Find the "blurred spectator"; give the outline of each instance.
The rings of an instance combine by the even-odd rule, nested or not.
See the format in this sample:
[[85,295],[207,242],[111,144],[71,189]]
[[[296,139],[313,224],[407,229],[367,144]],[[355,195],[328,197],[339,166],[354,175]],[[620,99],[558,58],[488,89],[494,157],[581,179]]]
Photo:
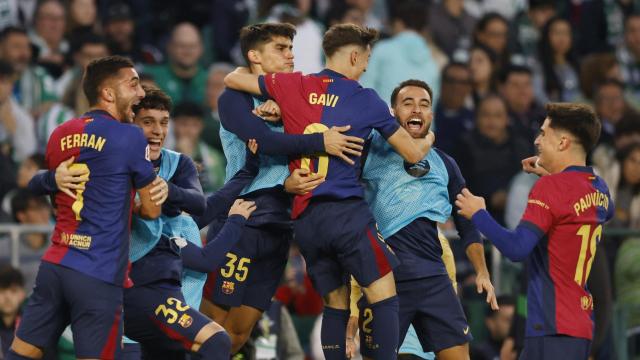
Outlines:
[[322,49],[323,27],[308,16],[311,4],[311,0],[297,0],[292,2],[297,6],[286,4],[279,4],[272,7],[266,20],[268,22],[280,22],[293,24],[296,28],[296,35],[293,40],[293,50],[295,57],[295,71],[300,71],[305,74],[318,72],[322,70],[323,66],[322,58],[323,56]]
[[510,62],[510,55],[508,49],[508,36],[509,24],[506,18],[495,12],[490,12],[481,17],[477,23],[474,33],[474,43],[484,45],[493,51],[496,57],[495,68],[500,69]]
[[534,85],[536,92],[536,96],[543,104],[550,101],[567,102],[571,102],[579,99],[578,61],[573,49],[573,40],[571,27],[568,21],[559,17],[554,17],[547,22],[543,28],[539,44],[539,63],[536,70],[536,76],[534,79]]
[[45,168],[45,162],[44,155],[37,153],[30,156],[21,162],[17,172],[16,181],[16,188],[10,191],[2,198],[1,207],[2,211],[8,214],[12,214],[11,201],[20,189],[26,189],[29,182],[34,175],[40,170]]
[[614,142],[615,132],[616,125],[622,120],[625,115],[631,116],[634,112],[626,102],[624,96],[624,85],[618,80],[611,79],[605,81],[598,86],[595,92],[595,110],[602,123],[602,128],[599,143],[603,143],[612,146]]
[[614,277],[617,303],[620,308],[627,311],[625,321],[628,329],[640,326],[640,261],[637,260],[640,258],[640,238],[636,237],[632,237],[625,240],[619,249],[614,268]]
[[615,216],[608,225],[612,227],[621,228],[625,228],[640,229],[640,143],[636,142],[629,145],[619,151],[617,155],[616,160],[608,164],[599,164],[597,168],[599,173],[608,185],[612,198],[615,203]]
[[418,0],[405,0],[395,7],[391,17],[394,36],[389,39],[381,41],[373,47],[367,69],[360,81],[363,86],[375,89],[382,99],[388,103],[393,89],[401,82],[407,79],[418,79],[426,82],[433,88],[440,89],[440,71],[434,60],[432,51],[421,33],[426,28],[426,5]]
[[473,92],[472,91],[474,105],[476,106],[482,98],[488,94],[496,91],[497,58],[496,57],[495,52],[486,46],[480,44],[476,44],[470,49],[469,62],[469,66],[471,73]]
[[534,184],[539,178],[539,176],[521,171],[513,177],[509,185],[507,196],[507,200],[505,208],[505,217],[504,219],[506,227],[510,229],[515,229],[519,224],[528,202],[528,196]]
[[190,101],[204,106],[204,100],[207,78],[207,72],[199,65],[199,61],[203,53],[203,47],[200,33],[194,25],[187,22],[176,24],[172,31],[171,37],[167,46],[168,62],[165,64],[145,67],[144,71],[152,75],[154,79],[161,89],[169,95],[174,103]]
[[212,193],[224,184],[226,162],[223,154],[218,150],[213,149],[201,140],[201,136],[204,126],[204,112],[201,106],[195,103],[187,102],[177,104],[173,113],[173,121],[174,125],[173,129],[176,145],[176,151],[191,157],[195,163],[199,173],[200,182],[205,193]]
[[[81,36],[87,33],[97,33],[101,30],[99,26],[99,22],[97,20],[97,11],[96,0],[69,0],[67,3],[67,12],[68,16],[67,27],[67,35],[70,42],[74,41],[76,37]],[[70,47],[74,47],[72,43]]]
[[487,209],[494,217],[503,223],[508,188],[511,178],[521,170],[521,162],[529,153],[530,147],[527,140],[509,128],[509,119],[506,105],[503,99],[496,95],[492,94],[482,99],[476,111],[476,128],[471,132],[463,136],[461,144],[457,150],[455,157],[471,191],[487,199]]
[[217,61],[230,62],[233,60],[232,53],[234,48],[237,50],[238,58],[242,58],[239,48],[238,43],[240,29],[248,23],[250,19],[254,19],[258,16],[255,12],[255,2],[252,0],[214,0],[211,9],[211,19],[213,38],[213,47]]
[[82,90],[81,82],[84,71],[87,65],[93,60],[110,55],[108,47],[105,39],[98,35],[91,33],[87,33],[77,36],[72,43],[71,49],[73,61],[73,66],[68,69],[60,78],[56,83],[56,91],[63,103],[77,114],[82,114],[89,109],[89,104]]
[[485,325],[488,330],[489,336],[486,340],[473,346],[471,353],[474,360],[492,360],[501,359],[500,352],[504,341],[509,335],[511,326],[515,311],[515,300],[509,296],[499,296],[498,301],[500,308],[497,312],[487,308],[487,313],[485,319]]
[[534,96],[533,81],[532,71],[527,67],[515,65],[510,65],[501,72],[499,79],[499,85],[500,93],[505,100],[509,111],[509,115],[513,129],[529,141],[531,150],[533,151],[533,142],[546,116],[546,111],[536,100]]
[[580,88],[584,97],[589,101],[593,101],[594,92],[599,85],[609,79],[614,79],[622,81],[622,76],[621,69],[614,54],[610,53],[598,53],[588,55],[582,62],[580,66]]
[[[250,354],[245,354],[246,358],[254,358],[258,360],[286,359],[289,360],[304,360],[304,353],[290,314],[286,307],[275,299],[267,311],[262,314],[262,317],[255,326],[251,335],[255,352],[255,356],[246,356]],[[243,353],[241,348],[239,353]]]
[[11,156],[15,162],[20,162],[36,151],[36,139],[34,127],[34,123],[31,117],[12,97],[12,91],[15,72],[12,66],[5,61],[0,61],[0,151],[6,156]]
[[[16,184],[15,183],[16,177],[14,163],[11,158],[0,151],[0,174],[4,175],[0,177],[0,198],[4,197],[6,193],[15,188]],[[0,211],[0,222],[9,221],[9,214],[4,214]]]
[[289,254],[289,258],[284,275],[284,283],[277,289],[275,297],[276,299],[291,309],[292,313],[298,316],[308,316],[315,317],[322,313],[323,305],[321,297],[313,287],[311,281],[306,272],[305,262],[297,246],[293,245],[290,249]]
[[125,56],[130,58],[136,63],[147,63],[154,64],[162,58],[155,48],[150,47],[146,45],[139,44],[136,38],[135,24],[132,12],[128,4],[121,1],[116,1],[109,4],[104,20],[104,32],[109,48],[111,54]]
[[69,42],[65,39],[66,21],[66,10],[63,4],[58,0],[44,0],[39,2],[36,8],[34,18],[34,31],[30,33],[31,40],[38,52],[37,63],[44,67],[52,77],[57,78],[64,72],[65,59],[69,50]]
[[382,30],[383,26],[383,22],[374,12],[375,0],[346,0],[346,3],[355,7],[361,10],[364,15],[364,26],[374,28],[378,30]]
[[0,313],[1,317],[0,328],[0,355],[4,354],[7,355],[14,337],[15,332],[20,321],[20,310],[22,305],[26,298],[26,294],[24,284],[24,279],[20,270],[14,268],[9,265],[2,265],[0,268]]
[[476,19],[467,13],[464,9],[464,0],[443,0],[442,2],[433,4],[429,11],[429,31],[436,45],[445,52],[448,57],[452,59],[454,52],[458,49],[468,49],[471,45],[471,40]]
[[18,26],[25,27],[31,24],[35,7],[37,3],[37,0],[2,0],[0,3],[0,29],[3,29],[9,26]]
[[636,97],[640,96],[640,14],[630,14],[624,22],[624,43],[620,44],[616,53],[618,61],[621,67],[622,77],[628,91],[632,93]]
[[488,13],[498,13],[506,19],[512,19],[517,12],[521,10],[524,1],[504,0],[465,0],[465,8],[472,16],[479,18]]
[[577,54],[583,56],[591,53],[604,52],[610,50],[607,41],[607,26],[604,9],[606,2],[611,2],[608,0],[591,0],[587,1],[563,0],[556,1],[559,15],[570,22],[572,31],[575,36],[573,43]]
[[235,69],[232,65],[225,63],[215,63],[210,66],[208,74],[206,94],[207,110],[204,121],[205,123],[201,138],[203,140],[210,146],[220,151],[223,151],[219,133],[220,129],[220,120],[218,112],[218,98],[225,88],[224,83],[224,77]]
[[[26,189],[19,189],[11,201],[12,216],[17,223],[27,225],[51,225],[52,209],[47,199],[43,196],[36,196]],[[23,233],[20,237],[18,253],[20,258],[20,268],[25,277],[26,289],[31,290],[34,284],[41,258],[47,247],[49,238],[48,234],[35,232],[36,233]],[[9,254],[11,254],[8,245],[0,243],[0,255],[0,261],[9,261]]]
[[474,128],[475,116],[472,110],[468,109],[465,105],[471,94],[471,74],[467,64],[452,62],[445,66],[442,72],[442,83],[440,93],[440,98],[436,106],[434,124],[436,135],[436,146],[447,153],[452,154],[459,145],[461,137]]
[[518,14],[512,23],[511,32],[511,41],[514,42],[512,47],[516,53],[524,55],[527,59],[534,59],[537,55],[537,46],[542,28],[547,22],[551,18],[556,15],[555,0],[528,0],[529,5],[528,9]]
[[0,33],[0,58],[5,61],[11,64],[14,70],[17,74],[17,80],[13,88],[13,94],[17,102],[35,118],[37,118],[49,106],[51,102],[56,100],[55,91],[53,80],[43,68],[35,65],[31,65],[32,57],[32,49],[28,35],[24,29],[15,27],[10,27],[3,29]]
[[347,4],[342,2],[334,2],[329,10],[327,14],[325,23],[327,28],[339,24],[352,24],[360,26],[364,26],[364,14],[362,10],[352,5]]

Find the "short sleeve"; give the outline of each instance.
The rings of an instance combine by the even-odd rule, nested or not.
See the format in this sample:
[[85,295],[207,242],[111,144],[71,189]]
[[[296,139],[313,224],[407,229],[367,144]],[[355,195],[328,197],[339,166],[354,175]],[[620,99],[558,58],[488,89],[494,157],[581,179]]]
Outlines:
[[259,77],[259,83],[262,94],[278,102],[281,102],[287,94],[301,92],[302,78],[302,72],[295,72],[293,73],[269,73]]
[[131,150],[126,152],[125,156],[127,156],[130,171],[133,181],[134,186],[136,189],[140,189],[148,185],[155,179],[156,175],[149,157],[148,142],[144,136],[141,129],[131,126],[128,133],[129,141],[125,142],[126,143],[132,144],[127,148]]
[[543,176],[536,183],[531,190],[528,199],[524,214],[521,221],[521,224],[530,228],[540,235],[547,233],[553,223],[552,202],[552,191],[553,189],[550,178]]
[[391,111],[387,104],[371,89],[365,89],[367,116],[371,120],[372,127],[378,131],[386,140],[397,131],[400,126],[395,117],[391,113]]

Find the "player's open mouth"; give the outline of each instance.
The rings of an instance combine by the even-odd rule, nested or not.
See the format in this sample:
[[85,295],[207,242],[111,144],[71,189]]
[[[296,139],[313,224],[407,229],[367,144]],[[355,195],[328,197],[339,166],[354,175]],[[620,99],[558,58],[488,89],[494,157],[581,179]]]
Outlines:
[[149,139],[148,142],[150,146],[150,149],[153,150],[159,151],[162,145],[162,141],[159,139]]
[[407,129],[409,130],[413,130],[417,131],[421,130],[423,124],[423,120],[418,118],[412,118],[407,121]]

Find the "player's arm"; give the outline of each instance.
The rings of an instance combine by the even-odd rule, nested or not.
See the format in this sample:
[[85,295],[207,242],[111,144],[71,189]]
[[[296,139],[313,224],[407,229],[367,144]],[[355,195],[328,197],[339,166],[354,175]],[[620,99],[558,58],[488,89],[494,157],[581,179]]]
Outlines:
[[70,168],[76,158],[72,157],[59,164],[55,171],[51,170],[40,171],[31,179],[28,185],[28,189],[36,195],[53,195],[59,191],[63,192],[75,199],[76,197],[75,190],[84,190],[84,183],[88,180],[89,170],[85,167]]
[[198,178],[198,173],[195,164],[188,156],[181,154],[175,174],[168,183],[168,197],[163,207],[168,205],[176,207],[191,214],[199,215],[203,214],[205,207],[205,197],[203,193],[201,185]]
[[145,219],[154,219],[160,216],[161,212],[161,206],[166,199],[167,195],[167,187],[166,182],[155,173],[153,166],[148,156],[148,142],[140,128],[131,126],[123,135],[122,142],[129,145],[123,152],[121,156],[127,161],[128,169],[132,179],[133,185],[137,192],[140,202],[135,206],[134,211],[141,217]]
[[245,165],[220,189],[213,194],[207,197],[205,205],[205,210],[201,216],[192,216],[200,229],[205,227],[218,217],[227,212],[243,189],[252,182],[259,171],[259,166],[258,143],[252,139],[248,141]]
[[256,208],[255,202],[237,199],[229,211],[229,216],[225,224],[215,238],[202,248],[190,242],[181,249],[181,256],[185,267],[196,271],[208,273],[216,270],[226,257],[226,255],[241,238],[245,222]]
[[157,204],[156,200],[153,199],[153,189],[164,182],[158,175],[154,180],[147,185],[143,187],[136,190],[140,200],[139,204],[135,206],[134,212],[139,216],[144,219],[155,219],[159,217],[161,213],[161,204]]
[[465,189],[458,196],[455,204],[459,208],[458,213],[466,218],[471,220],[476,227],[506,257],[513,261],[524,261],[542,237],[545,234],[534,226],[530,226],[525,222],[521,222],[515,230],[509,230],[503,227],[486,211],[486,207],[484,199],[473,195],[469,190]]
[[225,86],[226,86],[232,89],[249,93],[256,95],[262,95],[259,83],[259,75],[251,73],[249,68],[245,67],[238,67],[232,72],[225,76],[224,80]]

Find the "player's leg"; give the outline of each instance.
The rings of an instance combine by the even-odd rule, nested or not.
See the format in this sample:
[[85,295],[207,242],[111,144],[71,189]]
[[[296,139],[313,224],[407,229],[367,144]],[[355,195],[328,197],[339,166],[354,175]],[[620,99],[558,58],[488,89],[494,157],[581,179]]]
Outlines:
[[[71,329],[73,334],[75,352],[78,359],[120,359],[122,339],[123,289],[120,287],[83,274],[77,273],[72,282],[65,283],[65,293],[70,302]],[[92,296],[86,296],[89,288]],[[67,269],[68,274],[74,270]]]
[[560,335],[554,336],[547,336],[531,337],[525,338],[524,348],[519,360],[564,360],[568,359],[585,360],[589,358],[591,344],[590,340]]
[[206,297],[203,296],[200,307],[199,311],[219,324],[224,324],[228,315],[230,308],[217,305],[212,302]]
[[439,359],[451,360],[456,359],[469,359],[469,342],[473,339],[471,335],[465,314],[447,275],[439,275],[422,279],[399,283],[398,290],[404,300],[412,301],[418,309],[412,322],[419,340],[425,352],[434,351]]
[[57,341],[70,321],[63,288],[63,281],[73,281],[73,278],[68,278],[59,272],[66,270],[63,267],[46,262],[42,262],[39,268],[33,293],[27,302],[24,311],[9,352],[5,358],[9,360],[28,359],[39,359],[43,357],[43,349]]
[[197,334],[194,342],[191,348],[191,351],[199,355],[204,360],[228,360],[231,353],[231,339],[223,327],[214,322],[210,322],[201,329]]
[[254,326],[262,316],[263,311],[250,306],[242,305],[238,307],[234,307],[230,309],[223,325],[228,334],[231,339],[231,352],[234,354],[245,344],[249,337]]
[[350,314],[349,307],[349,288],[345,285],[340,286],[323,297],[324,305],[321,332],[321,341],[323,348],[324,355],[327,360],[340,359],[344,359],[346,346],[346,329]]

